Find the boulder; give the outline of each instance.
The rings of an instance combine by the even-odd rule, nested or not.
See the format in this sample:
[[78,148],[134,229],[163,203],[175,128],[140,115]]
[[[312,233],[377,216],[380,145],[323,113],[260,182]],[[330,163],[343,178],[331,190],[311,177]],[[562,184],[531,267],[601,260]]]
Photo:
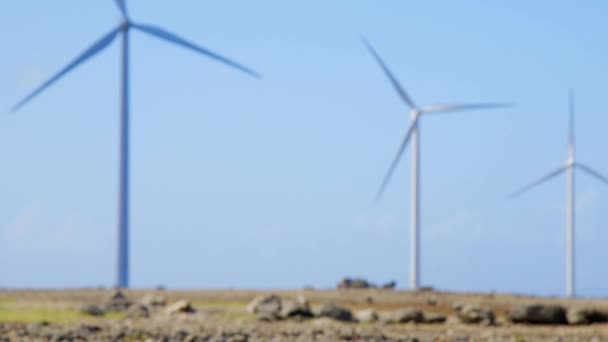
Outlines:
[[135,304],[130,306],[128,310],[126,312],[125,317],[130,318],[149,318],[150,316],[150,310],[147,305],[139,304]]
[[423,323],[434,324],[442,323],[446,322],[446,316],[440,314],[432,313],[424,313],[423,316]]
[[495,316],[492,310],[489,308],[478,305],[470,304],[458,304],[453,308],[455,308],[457,317],[459,322],[467,324],[476,324],[491,325],[495,324]]
[[272,313],[278,316],[280,315],[282,308],[282,302],[281,298],[273,294],[256,297],[247,307],[247,311],[254,314],[263,313]]
[[155,293],[147,293],[140,301],[140,303],[146,306],[159,308],[157,307],[165,307],[166,305],[166,301],[165,297],[159,294]]
[[123,312],[127,310],[132,303],[131,303],[121,290],[116,290],[108,299],[105,304],[105,311],[110,312]]
[[351,278],[345,277],[347,278],[343,278],[338,284],[337,287],[338,289],[342,289],[351,288],[352,282]]
[[256,319],[259,321],[268,322],[272,322],[281,320],[281,316],[278,313],[269,311],[263,311],[256,313]]
[[372,284],[366,280],[361,278],[357,278],[359,279],[352,279],[351,284],[351,288],[359,289],[363,289],[375,287],[376,286]]
[[342,279],[339,283],[337,287],[340,289],[363,289],[372,288],[377,287],[366,280],[361,278],[356,278],[352,279],[347,277]]
[[305,319],[314,317],[314,315],[307,300],[304,297],[300,296],[297,300],[293,301],[293,300],[284,301],[282,304],[281,317],[285,318],[300,319]]
[[165,309],[165,312],[170,315],[182,313],[191,314],[196,312],[195,308],[188,301],[182,300],[172,304]]
[[377,312],[375,310],[371,309],[366,309],[355,313],[355,319],[359,322],[369,323],[370,322],[375,322],[379,320],[379,316]]
[[397,282],[395,281],[391,281],[382,285],[382,288],[385,289],[395,289],[397,284]]
[[335,320],[344,321],[348,322],[353,321],[353,317],[352,312],[348,309],[339,306],[333,303],[324,303],[319,309],[316,316],[323,318],[330,318]]
[[105,310],[104,310],[100,307],[98,305],[92,304],[87,304],[80,308],[80,313],[90,316],[100,317],[105,315]]
[[558,305],[528,304],[522,305],[510,311],[509,316],[509,320],[514,323],[531,324],[549,324],[553,325],[562,324],[567,324],[566,310],[562,306]]
[[416,323],[422,323],[424,320],[424,315],[422,311],[416,309],[407,308],[403,309],[400,309],[393,312],[386,316],[385,321],[387,323],[407,323],[411,322]]
[[608,310],[602,310],[595,308],[572,308],[567,311],[567,320],[569,324],[574,325],[583,325],[597,323],[604,323],[608,322]]

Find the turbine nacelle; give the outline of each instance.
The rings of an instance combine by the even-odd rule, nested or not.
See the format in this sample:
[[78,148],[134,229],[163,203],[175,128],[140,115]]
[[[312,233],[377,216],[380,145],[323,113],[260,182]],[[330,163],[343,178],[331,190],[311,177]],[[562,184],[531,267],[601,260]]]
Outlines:
[[570,168],[576,166],[576,162],[575,162],[574,158],[570,157],[567,159],[566,166],[568,168]]
[[128,32],[132,25],[132,24],[129,18],[125,17],[123,17],[119,25],[120,30],[124,33]]
[[423,113],[422,111],[416,108],[410,110],[410,120],[417,120],[419,116]]

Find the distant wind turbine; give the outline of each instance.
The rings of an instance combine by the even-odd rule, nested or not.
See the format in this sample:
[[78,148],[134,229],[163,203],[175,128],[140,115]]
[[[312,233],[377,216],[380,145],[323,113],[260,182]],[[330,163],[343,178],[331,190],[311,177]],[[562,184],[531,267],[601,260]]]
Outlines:
[[567,186],[568,192],[566,242],[566,292],[568,297],[575,297],[575,264],[574,266],[575,250],[574,236],[575,230],[575,168],[578,168],[595,178],[607,184],[608,184],[608,178],[584,164],[576,161],[575,156],[574,108],[574,96],[573,91],[570,91],[569,102],[570,107],[569,122],[568,156],[565,164],[559,167],[545,176],[533,182],[512,194],[509,198],[514,198],[531,189],[559,175],[563,172],[567,172]]
[[361,39],[382,69],[401,99],[410,108],[410,123],[403,138],[396,155],[393,160],[377,194],[377,201],[381,198],[409,141],[412,140],[412,149],[411,158],[412,162],[411,179],[410,216],[410,251],[409,284],[411,289],[418,289],[419,285],[419,229],[420,223],[419,219],[420,207],[419,198],[420,182],[419,173],[420,169],[419,158],[420,151],[419,138],[419,126],[418,122],[421,115],[469,110],[489,109],[509,107],[513,105],[509,103],[488,103],[466,104],[433,105],[425,107],[417,107],[375,50],[369,42],[362,36]]
[[155,26],[135,22],[129,17],[125,0],[114,0],[122,15],[122,23],[102,37],[65,67],[23,99],[12,108],[12,112],[16,112],[51,85],[77,67],[109,46],[119,34],[122,38],[121,53],[121,78],[120,141],[120,165],[118,230],[117,286],[124,288],[129,288],[129,102],[129,30],[133,29],[199,53],[260,79],[260,74],[231,60],[188,41],[170,32]]

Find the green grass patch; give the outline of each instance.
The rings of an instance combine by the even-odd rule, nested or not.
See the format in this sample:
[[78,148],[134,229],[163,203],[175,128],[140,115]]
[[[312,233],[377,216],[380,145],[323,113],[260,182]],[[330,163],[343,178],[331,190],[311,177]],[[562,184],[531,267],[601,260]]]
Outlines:
[[232,310],[239,309],[246,309],[247,303],[235,301],[195,301],[191,303],[196,307],[199,307],[205,309],[234,309]]
[[7,308],[3,306],[0,306],[0,322],[10,322],[29,323],[42,322],[44,321],[54,323],[68,323],[81,320],[86,316],[75,310],[61,310],[46,308],[27,308],[19,309]]
[[[59,324],[69,323],[87,320],[101,319],[86,315],[75,309],[59,308],[55,308],[48,306],[20,306],[13,301],[9,303],[5,302],[0,303],[0,322],[31,323],[47,322]],[[124,313],[107,313],[106,315],[100,318],[111,319],[119,319],[124,317]]]

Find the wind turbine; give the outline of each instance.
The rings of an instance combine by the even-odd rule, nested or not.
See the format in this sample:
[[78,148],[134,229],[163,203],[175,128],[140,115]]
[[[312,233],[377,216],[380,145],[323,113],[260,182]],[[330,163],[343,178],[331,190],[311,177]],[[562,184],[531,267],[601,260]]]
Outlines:
[[371,44],[363,37],[361,39],[382,69],[401,99],[410,110],[410,123],[394,158],[377,194],[377,201],[381,198],[409,141],[412,140],[411,166],[410,225],[410,250],[409,285],[412,290],[418,289],[419,285],[419,234],[420,222],[419,218],[420,210],[420,200],[419,196],[420,188],[420,161],[419,157],[420,153],[419,132],[420,134],[419,121],[420,117],[427,114],[453,112],[468,110],[474,110],[509,107],[513,104],[501,103],[452,104],[444,105],[432,105],[425,107],[417,107],[400,84]]
[[12,112],[16,112],[51,85],[77,67],[106,48],[120,35],[122,40],[121,51],[121,85],[120,128],[119,189],[118,230],[117,287],[124,288],[129,288],[129,127],[130,123],[129,118],[129,31],[133,29],[188,49],[203,55],[246,73],[257,78],[261,78],[258,73],[229,59],[188,41],[164,29],[150,25],[137,23],[130,18],[127,11],[126,0],[114,0],[123,17],[119,25],[103,36],[52,77],[19,102],[12,108]]
[[575,253],[575,245],[574,241],[575,227],[575,168],[578,168],[595,178],[603,182],[608,184],[608,178],[584,164],[576,161],[575,154],[574,110],[574,96],[573,91],[570,91],[569,102],[570,107],[569,120],[569,131],[567,159],[566,163],[543,177],[533,182],[521,189],[511,195],[510,198],[514,198],[531,189],[559,175],[563,172],[567,172],[567,197],[568,201],[567,206],[566,252],[566,292],[568,297],[573,297],[575,294],[575,267],[574,263]]

